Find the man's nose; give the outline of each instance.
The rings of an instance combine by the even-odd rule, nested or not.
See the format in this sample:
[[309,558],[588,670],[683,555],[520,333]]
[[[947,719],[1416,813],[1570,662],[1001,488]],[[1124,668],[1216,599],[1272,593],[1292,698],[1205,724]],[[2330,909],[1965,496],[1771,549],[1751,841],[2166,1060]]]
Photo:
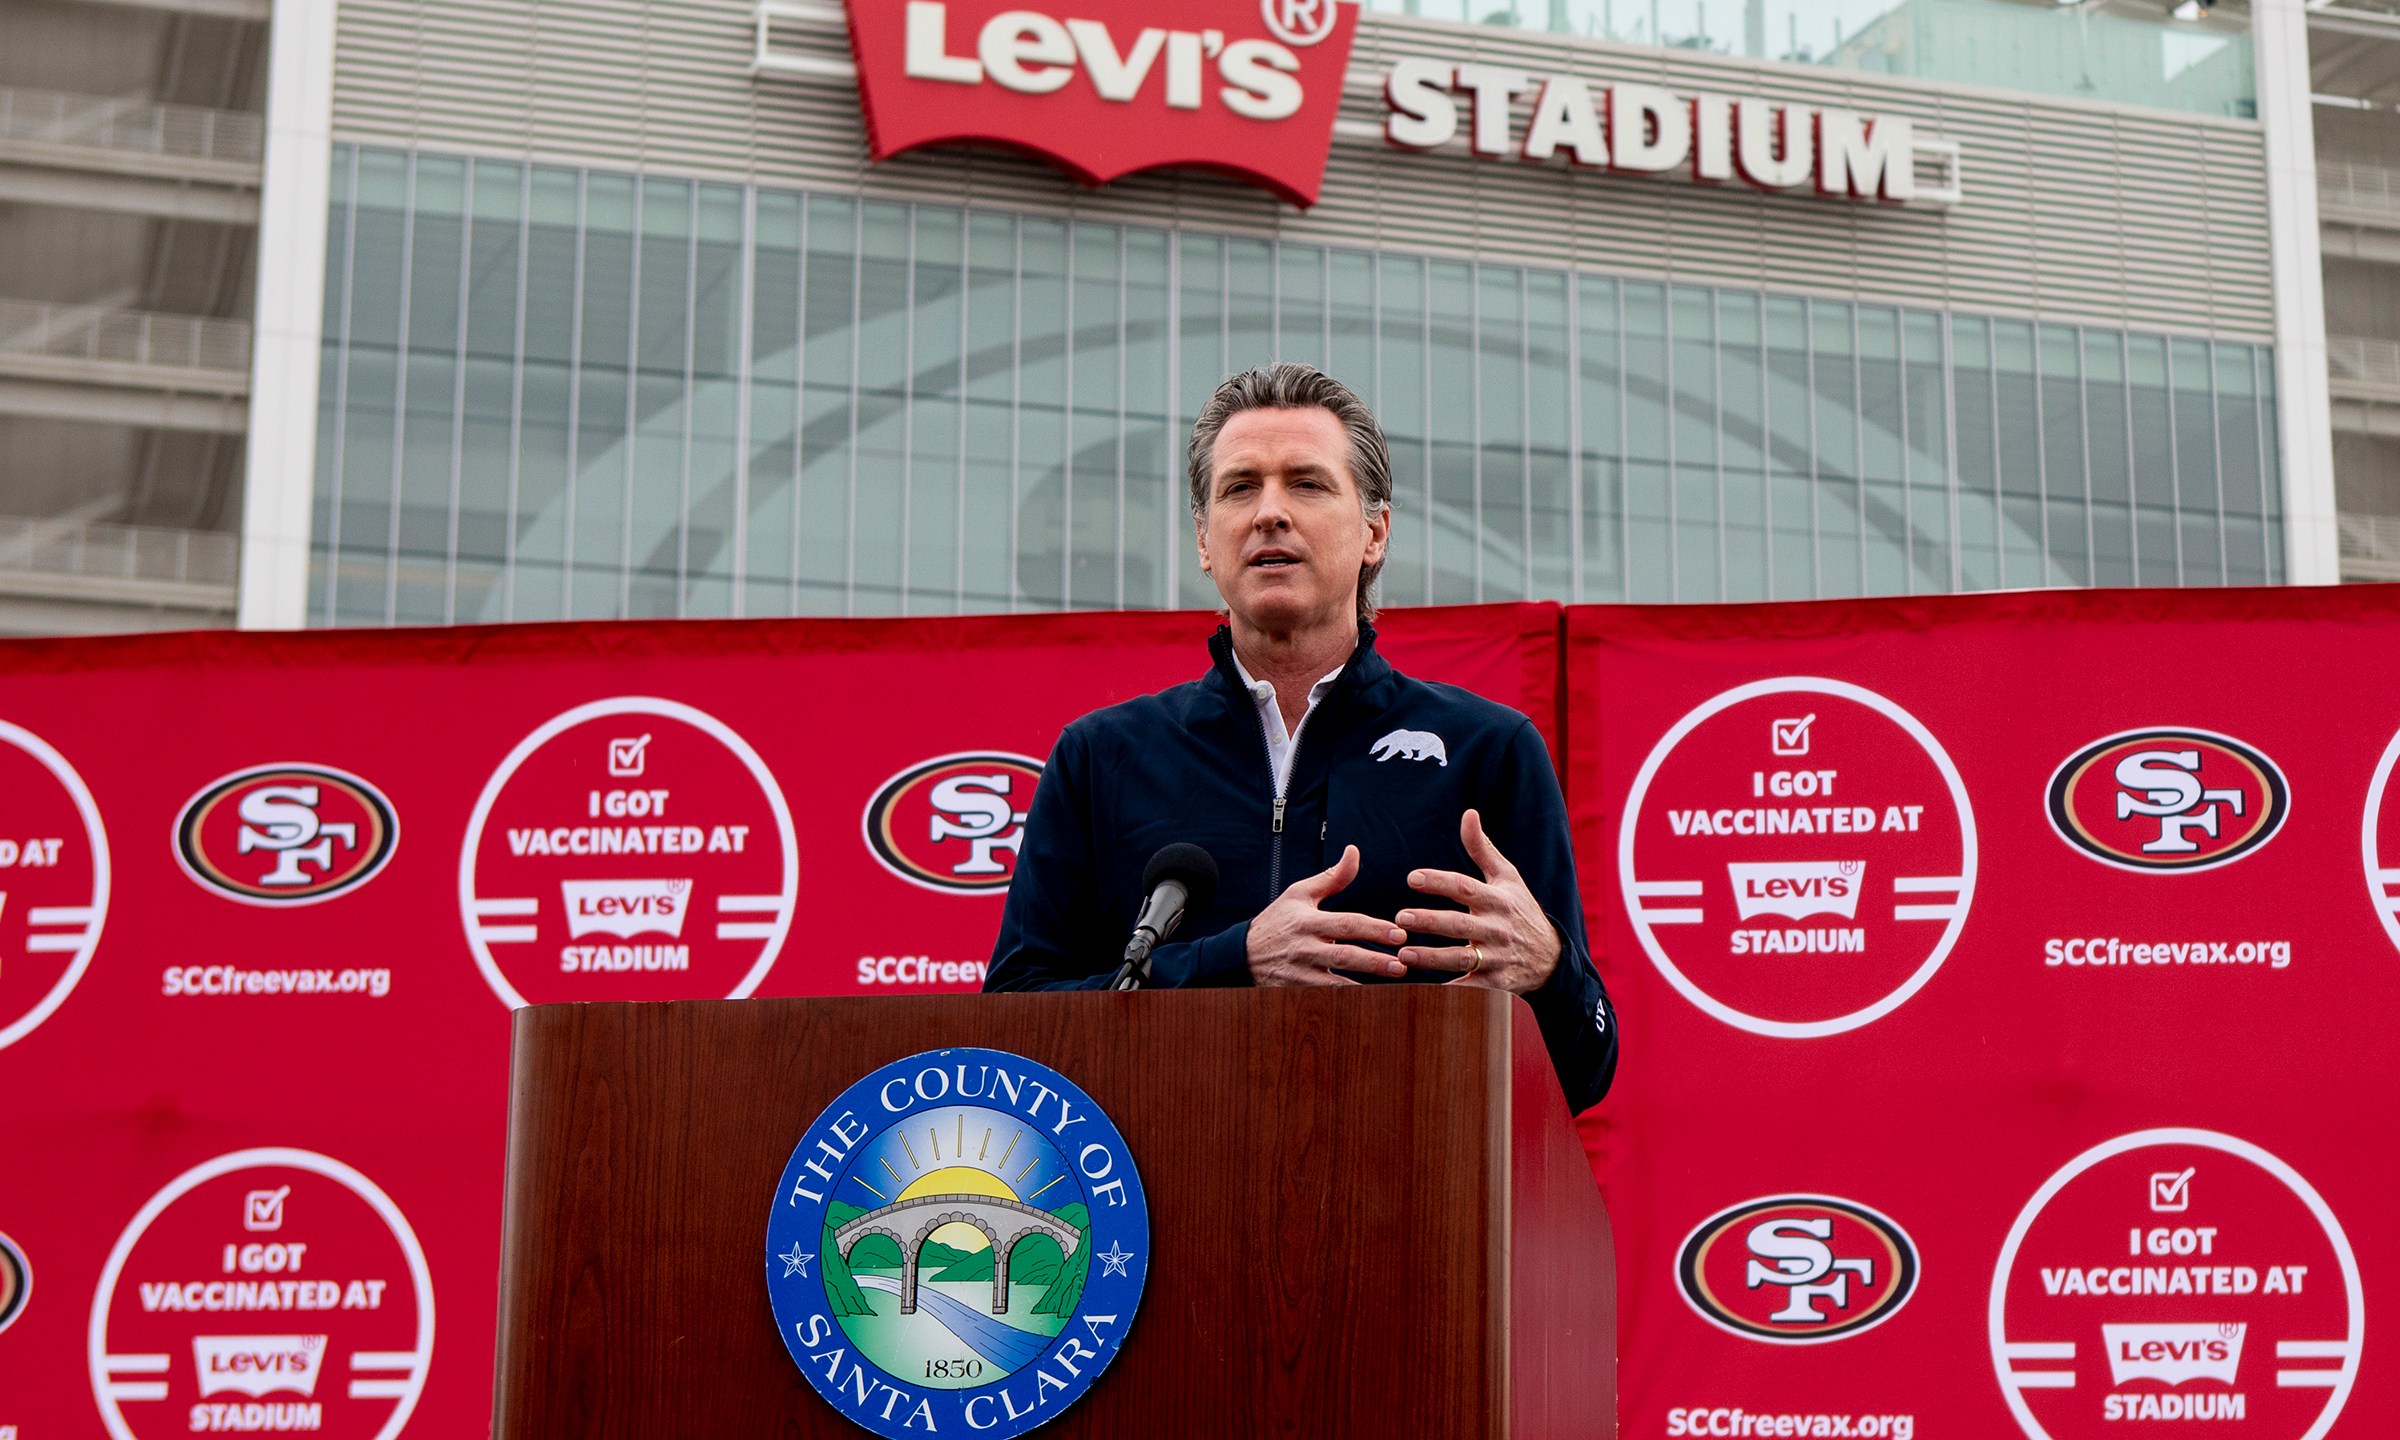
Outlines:
[[1253,517],[1253,527],[1263,531],[1289,529],[1291,524],[1286,489],[1279,484],[1269,483],[1261,487],[1259,503]]

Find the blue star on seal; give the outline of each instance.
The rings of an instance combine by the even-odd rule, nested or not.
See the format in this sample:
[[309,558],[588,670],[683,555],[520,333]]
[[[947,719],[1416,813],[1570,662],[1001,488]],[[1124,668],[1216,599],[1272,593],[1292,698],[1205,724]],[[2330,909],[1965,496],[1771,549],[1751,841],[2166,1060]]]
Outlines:
[[803,1254],[795,1241],[791,1251],[777,1256],[785,1265],[784,1274],[786,1278],[796,1275],[806,1278],[808,1264],[817,1256],[812,1252]]
[[1103,1275],[1127,1275],[1126,1264],[1134,1257],[1132,1252],[1124,1251],[1117,1242],[1113,1241],[1110,1250],[1096,1253],[1096,1257],[1101,1261],[1104,1267]]

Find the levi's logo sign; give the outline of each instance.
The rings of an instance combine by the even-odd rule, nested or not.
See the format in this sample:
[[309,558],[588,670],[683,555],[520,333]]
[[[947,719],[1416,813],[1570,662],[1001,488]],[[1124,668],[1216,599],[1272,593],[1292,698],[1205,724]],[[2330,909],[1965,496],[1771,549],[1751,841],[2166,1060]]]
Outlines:
[[2215,1380],[2228,1385],[2235,1384],[2248,1324],[2241,1322],[2200,1323],[2102,1324],[2113,1384],[2120,1386],[2133,1379],[2154,1379],[2173,1386],[2195,1379]]
[[229,1390],[256,1398],[279,1392],[313,1396],[322,1364],[327,1337],[322,1335],[247,1335],[230,1337],[196,1335],[192,1340],[200,1394],[204,1397]]
[[1828,913],[1853,920],[1864,879],[1864,861],[1854,860],[1815,862],[1754,863],[1735,862],[1727,864],[1740,920],[1748,920],[1763,914],[1781,915],[1797,920]]
[[596,931],[626,938],[651,932],[679,938],[689,905],[690,879],[622,879],[602,881],[561,881],[570,938],[579,938]]
[[1043,155],[1091,185],[1160,166],[1193,166],[1231,172],[1302,206],[1314,204],[1320,191],[1358,17],[1357,5],[1329,0],[1183,0],[1170,7],[1144,0],[1037,0],[1036,8],[1001,0],[846,0],[872,156],[879,161],[927,145],[980,140]]

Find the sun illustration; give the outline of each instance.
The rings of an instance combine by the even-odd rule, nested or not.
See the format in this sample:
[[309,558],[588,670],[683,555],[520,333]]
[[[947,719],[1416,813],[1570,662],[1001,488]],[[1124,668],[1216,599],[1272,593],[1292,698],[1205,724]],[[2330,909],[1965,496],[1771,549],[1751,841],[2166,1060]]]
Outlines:
[[[895,1203],[927,1195],[961,1194],[986,1196],[1014,1201],[1018,1198],[1015,1191],[1001,1178],[980,1168],[952,1164],[930,1171],[911,1182],[895,1198]],[[989,1248],[991,1242],[979,1228],[954,1221],[937,1229],[928,1238],[960,1252],[974,1254]]]

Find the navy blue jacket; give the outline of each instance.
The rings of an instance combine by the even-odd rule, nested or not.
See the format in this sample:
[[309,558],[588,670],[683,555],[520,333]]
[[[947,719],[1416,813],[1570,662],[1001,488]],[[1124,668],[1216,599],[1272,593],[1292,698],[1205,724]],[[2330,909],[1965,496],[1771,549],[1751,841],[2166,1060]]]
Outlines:
[[[1088,714],[1065,728],[1046,763],[1029,817],[986,984],[989,990],[1100,988],[1114,972],[1142,901],[1141,874],[1157,849],[1180,840],[1207,848],[1221,869],[1218,897],[1153,953],[1153,985],[1164,987],[1248,985],[1247,923],[1294,881],[1337,863],[1346,844],[1360,847],[1360,875],[1325,906],[1390,919],[1402,908],[1461,908],[1406,885],[1412,868],[1435,868],[1479,876],[1458,835],[1464,809],[1479,808],[1489,837],[1516,867],[1563,940],[1561,964],[1530,1001],[1571,1108],[1589,1108],[1608,1090],[1617,1057],[1616,1017],[1590,957],[1562,794],[1538,730],[1523,714],[1452,686],[1413,681],[1374,652],[1374,632],[1364,626],[1358,648],[1298,734],[1280,820],[1262,720],[1234,665],[1229,630],[1212,639],[1213,670],[1205,678]],[[1410,981],[1443,982],[1450,972],[1412,971]]]

